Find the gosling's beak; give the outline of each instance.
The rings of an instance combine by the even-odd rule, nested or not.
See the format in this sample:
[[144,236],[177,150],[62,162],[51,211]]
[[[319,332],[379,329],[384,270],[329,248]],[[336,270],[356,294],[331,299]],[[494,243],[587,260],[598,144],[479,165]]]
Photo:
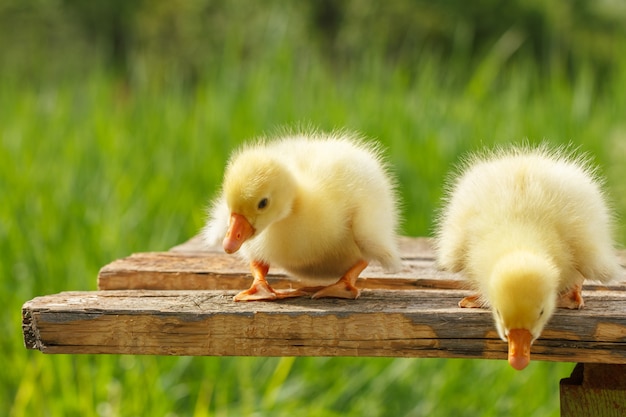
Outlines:
[[254,228],[244,216],[236,213],[231,213],[229,227],[223,242],[223,247],[226,253],[231,254],[239,250],[243,242],[250,238],[255,232]]
[[517,370],[522,370],[530,363],[530,350],[533,339],[533,337],[529,330],[525,329],[511,329],[508,334],[508,360],[510,365]]

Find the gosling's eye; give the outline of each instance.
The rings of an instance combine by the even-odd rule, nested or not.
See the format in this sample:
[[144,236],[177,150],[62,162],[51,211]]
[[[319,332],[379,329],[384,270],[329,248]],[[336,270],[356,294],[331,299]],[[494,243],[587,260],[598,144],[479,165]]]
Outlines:
[[540,317],[543,316],[544,312],[544,309],[542,309],[539,314]]
[[257,207],[258,207],[259,210],[266,208],[269,202],[267,198],[264,198],[260,200]]

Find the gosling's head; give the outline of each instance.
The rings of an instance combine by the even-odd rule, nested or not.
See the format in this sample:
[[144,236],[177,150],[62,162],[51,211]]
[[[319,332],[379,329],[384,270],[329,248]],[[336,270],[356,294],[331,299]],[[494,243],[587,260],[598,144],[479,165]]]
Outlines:
[[256,149],[249,149],[241,152],[230,161],[226,171],[223,186],[224,195],[231,214],[229,228],[223,243],[224,248],[227,253],[235,253],[245,241],[259,234],[271,224],[285,218],[291,212],[295,197],[295,185],[293,177],[285,166],[273,156],[269,155],[264,151]]
[[530,348],[533,342],[539,337],[547,323],[555,311],[558,287],[559,271],[551,261],[545,257],[527,251],[518,251],[507,255],[499,260],[492,272],[488,289],[488,298],[499,335],[504,340],[509,342],[509,363],[516,369],[520,370],[526,367],[530,360]]

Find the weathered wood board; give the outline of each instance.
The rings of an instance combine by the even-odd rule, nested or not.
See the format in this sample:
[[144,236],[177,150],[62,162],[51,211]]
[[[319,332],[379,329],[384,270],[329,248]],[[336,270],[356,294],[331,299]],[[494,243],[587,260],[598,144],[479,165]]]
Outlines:
[[[182,290],[219,289],[223,290],[246,289],[251,283],[249,265],[236,255],[228,255],[220,248],[209,248],[203,246],[200,239],[195,238],[166,252],[151,252],[134,254],[128,257],[117,260],[103,267],[98,274],[98,289],[103,290],[118,290],[127,289]],[[413,289],[418,287],[445,288],[460,288],[464,286],[460,276],[438,270],[434,264],[434,254],[429,240],[425,238],[404,238],[399,241],[403,258],[403,270],[395,274],[386,274],[379,265],[372,264],[363,272],[357,285],[361,288]],[[297,282],[291,279],[281,269],[271,268],[269,280],[273,287],[279,289],[297,286]]]
[[570,378],[562,379],[560,383],[560,401],[562,417],[622,417],[626,415],[626,365],[578,363],[574,369]]
[[[367,268],[357,285],[363,289],[359,300],[345,300],[297,298],[271,302],[233,302],[232,297],[237,291],[248,287],[251,281],[247,265],[237,257],[226,255],[210,248],[203,248],[197,238],[168,252],[136,254],[105,266],[99,273],[99,292],[68,292],[34,298],[23,305],[23,330],[26,347],[48,353],[99,353],[122,354],[279,356],[368,356],[477,358],[506,359],[507,345],[498,338],[489,310],[459,308],[456,303],[468,293],[460,276],[439,271],[435,266],[429,240],[404,238],[401,243],[405,268],[398,274],[386,275],[375,264]],[[541,337],[532,347],[532,360],[625,364],[626,360],[626,284],[619,281],[610,287],[587,285],[584,292],[586,307],[581,311],[558,310]],[[298,285],[278,270],[272,270],[271,283],[278,288]]]
[[[112,262],[101,269],[98,276],[98,289],[104,290],[144,289],[163,290],[244,290],[252,283],[248,264],[238,256],[225,254],[221,248],[205,247],[199,237],[195,237],[187,242],[173,248],[167,252],[154,252],[138,253]],[[417,289],[421,288],[446,289],[465,289],[466,285],[461,276],[437,269],[434,260],[434,252],[430,239],[402,237],[399,242],[403,261],[403,269],[397,274],[386,274],[379,265],[372,264],[365,269],[357,283],[358,287],[364,289]],[[277,289],[290,288],[298,285],[298,282],[288,277],[285,272],[277,268],[271,268],[268,281]],[[613,285],[599,287],[626,291],[626,274]],[[622,263],[626,265],[626,253],[620,253]],[[588,289],[598,286],[588,285]]]
[[[34,298],[23,306],[23,324],[26,347],[48,353],[91,353],[189,355],[296,356],[383,356],[408,357],[505,358],[507,346],[497,337],[489,311],[457,308],[456,302],[467,293],[460,290],[365,290],[359,300],[313,300],[304,298],[267,302],[236,303],[232,301],[233,291],[165,291],[123,290],[119,291],[71,292]],[[586,309],[578,311],[559,310],[532,349],[532,360],[626,363],[626,292],[585,291]]]

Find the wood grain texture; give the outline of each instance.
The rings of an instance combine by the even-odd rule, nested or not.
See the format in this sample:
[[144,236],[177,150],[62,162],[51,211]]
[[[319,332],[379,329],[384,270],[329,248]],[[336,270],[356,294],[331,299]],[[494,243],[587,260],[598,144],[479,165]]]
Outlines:
[[[167,252],[151,252],[134,254],[128,257],[117,260],[103,267],[98,274],[98,289],[103,290],[143,289],[162,290],[242,290],[248,288],[252,280],[247,263],[238,256],[225,254],[221,248],[205,246],[199,237],[195,237]],[[467,287],[461,275],[449,273],[438,269],[435,264],[431,239],[402,237],[399,242],[403,261],[403,269],[397,274],[386,274],[378,264],[372,264],[365,269],[357,283],[358,288],[369,289],[416,289],[421,288],[462,289]],[[298,281],[291,278],[280,268],[271,268],[268,280],[274,288],[281,289],[300,286]],[[626,283],[617,281],[616,285],[607,288],[626,289]],[[626,275],[620,280],[626,281]]]
[[570,378],[562,379],[560,383],[560,393],[561,417],[585,417],[589,416],[600,417],[622,417],[626,415],[626,365],[578,363],[575,368]]
[[[219,247],[206,247],[198,236],[174,248],[168,252],[139,253],[113,262],[101,269],[98,276],[98,289],[103,290],[142,289],[165,290],[224,290],[245,289],[249,287],[251,280],[248,264],[237,255],[228,255]],[[401,237],[399,242],[403,259],[403,270],[395,274],[386,274],[378,264],[372,264],[362,273],[357,285],[361,288],[393,289],[436,288],[463,288],[464,284],[459,276],[439,271],[434,264],[434,253],[430,239]],[[300,286],[300,282],[291,278],[280,268],[271,268],[268,280],[275,289],[282,289]]]
[[[269,302],[236,303],[232,301],[233,291],[158,291],[136,290],[86,292],[69,292],[36,298],[23,305],[23,327],[26,347],[48,353],[98,353],[184,355],[300,356],[368,356],[477,358],[506,359],[507,344],[497,337],[490,314],[487,310],[458,308],[455,303],[468,292],[457,290],[415,290],[365,290],[359,300],[314,300],[303,298]],[[626,293],[610,291],[586,291],[587,307],[582,311],[559,310],[532,349],[532,360],[626,363]]]
[[[164,290],[246,289],[252,281],[248,264],[236,256],[217,253],[182,252],[157,252],[155,253],[140,253],[115,261],[101,269],[98,276],[98,289],[103,290],[144,289]],[[404,288],[408,289],[420,287],[461,288],[465,285],[460,276],[437,270],[432,259],[404,259],[403,270],[395,274],[385,274],[380,266],[372,264],[363,272],[357,284],[360,288]],[[299,281],[288,277],[285,272],[277,268],[271,268],[268,280],[276,289],[287,288],[301,285]]]
[[[421,238],[401,238],[404,269],[397,274],[387,275],[376,265],[369,266],[357,284],[364,291],[358,300],[311,299],[307,298],[287,299],[275,302],[233,302],[232,297],[237,291],[247,288],[251,281],[246,263],[215,248],[205,248],[197,237],[167,252],[140,253],[113,262],[102,268],[98,277],[100,292],[69,292],[39,297],[25,303],[22,310],[25,346],[47,353],[87,353],[185,355],[442,357],[506,359],[508,345],[498,338],[489,310],[462,309],[457,306],[458,301],[468,294],[461,276],[441,271],[435,267],[430,239]],[[619,280],[613,286],[585,286],[585,309],[578,311],[558,310],[541,337],[532,347],[532,360],[626,364],[626,285]],[[279,270],[273,270],[269,281],[278,289],[299,285]]]

